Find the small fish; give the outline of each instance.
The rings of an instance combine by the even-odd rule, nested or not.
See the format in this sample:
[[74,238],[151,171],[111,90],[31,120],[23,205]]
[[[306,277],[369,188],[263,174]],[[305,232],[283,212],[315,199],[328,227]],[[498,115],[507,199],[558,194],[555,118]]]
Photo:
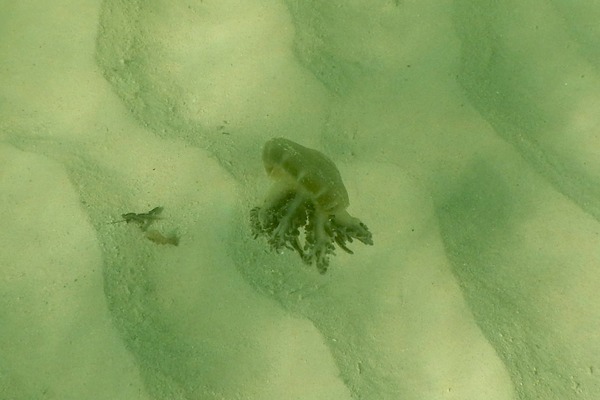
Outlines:
[[128,223],[132,222],[137,223],[142,231],[146,231],[149,226],[156,220],[162,219],[159,216],[162,211],[163,211],[163,207],[158,206],[146,213],[133,213],[133,212],[121,214],[122,220],[112,222],[112,224],[117,223],[124,222]]
[[157,230],[153,229],[146,232],[146,238],[157,244],[163,245],[167,244],[175,246],[178,246],[179,242],[179,237],[174,234],[168,235],[170,236],[165,236]]

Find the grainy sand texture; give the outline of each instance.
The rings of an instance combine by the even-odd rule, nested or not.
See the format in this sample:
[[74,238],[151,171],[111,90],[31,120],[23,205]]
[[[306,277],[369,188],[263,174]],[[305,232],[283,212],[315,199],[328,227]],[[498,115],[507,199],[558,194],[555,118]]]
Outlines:
[[[106,0],[0,1],[0,399],[115,400],[590,400],[600,398],[600,7],[590,0],[418,0]],[[348,212],[368,225],[374,245],[347,243],[354,255],[337,248],[323,274],[285,246],[273,252],[265,237],[252,237],[251,209],[263,206],[272,183],[261,164],[262,145],[273,137],[283,137],[327,155],[338,168],[348,193]]]

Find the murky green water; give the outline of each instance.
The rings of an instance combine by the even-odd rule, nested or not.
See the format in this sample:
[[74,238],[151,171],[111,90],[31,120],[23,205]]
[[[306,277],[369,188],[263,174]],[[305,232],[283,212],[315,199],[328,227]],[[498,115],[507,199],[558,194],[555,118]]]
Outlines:
[[[591,1],[0,1],[0,399],[595,399],[600,397],[600,8]],[[284,137],[327,155],[340,171],[349,199],[347,211],[368,226],[374,245],[336,240],[331,215],[297,214],[286,231],[289,248],[268,245],[278,231],[261,225],[269,233],[254,240],[250,216],[253,207],[265,207],[272,182],[263,169],[261,146],[272,137]],[[330,236],[335,250],[325,274],[302,262],[303,243]],[[301,170],[322,186],[334,178],[311,165],[310,156],[285,173],[300,182]],[[297,215],[306,215],[309,221],[305,232]]]

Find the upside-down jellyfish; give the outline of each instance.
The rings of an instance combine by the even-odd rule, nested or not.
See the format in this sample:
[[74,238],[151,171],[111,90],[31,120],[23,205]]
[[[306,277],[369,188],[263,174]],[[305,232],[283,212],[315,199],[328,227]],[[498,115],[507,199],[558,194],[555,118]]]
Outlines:
[[347,253],[354,254],[345,244],[356,239],[365,244],[373,245],[372,236],[366,225],[345,211],[349,204],[348,194],[337,167],[328,157],[321,153],[284,138],[275,138],[268,141],[264,146],[262,158],[267,173],[274,182],[262,207],[256,207],[251,210],[251,221],[254,237],[265,236],[271,248],[279,252],[284,248],[295,250],[306,264],[316,264],[320,273],[325,273],[329,265],[329,256],[334,254],[336,244]]

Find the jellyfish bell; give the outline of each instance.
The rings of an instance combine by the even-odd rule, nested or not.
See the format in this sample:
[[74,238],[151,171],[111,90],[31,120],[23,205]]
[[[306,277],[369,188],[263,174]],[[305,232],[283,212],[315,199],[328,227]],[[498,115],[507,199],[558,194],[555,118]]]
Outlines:
[[[315,264],[321,273],[325,273],[329,264],[329,256],[334,254],[335,244],[352,255],[352,252],[345,244],[356,239],[366,244],[373,245],[372,236],[366,225],[345,211],[349,204],[348,194],[338,170],[334,163],[324,154],[284,138],[273,138],[264,145],[262,157],[267,175],[272,179],[273,183],[262,207],[255,207],[251,212],[251,223],[254,236],[265,236],[273,249],[279,252],[284,248],[295,250],[307,264]],[[300,240],[301,232],[304,233],[304,241]]]
[[341,176],[334,163],[325,155],[315,150],[303,146],[284,138],[273,138],[266,143],[263,150],[263,161],[267,174],[274,180],[284,180],[292,186],[299,192],[313,200],[316,206],[326,211],[334,212],[339,209],[345,209],[349,204],[348,194],[342,180]]

